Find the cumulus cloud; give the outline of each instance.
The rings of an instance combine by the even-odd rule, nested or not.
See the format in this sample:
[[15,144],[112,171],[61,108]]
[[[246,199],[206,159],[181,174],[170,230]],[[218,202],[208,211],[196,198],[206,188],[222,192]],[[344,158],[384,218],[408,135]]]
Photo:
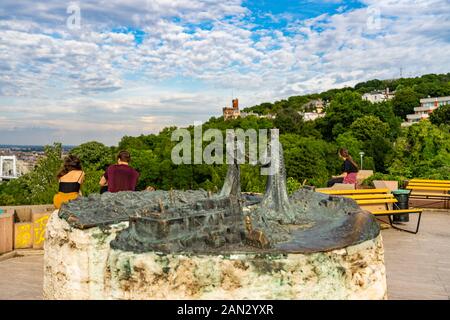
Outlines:
[[[392,78],[398,76],[400,66],[404,75],[447,72],[450,64],[450,7],[447,0],[362,0],[363,5],[353,9],[344,1],[331,0],[339,8],[334,12],[326,12],[309,19],[296,18],[288,12],[272,17],[273,22],[285,17],[287,25],[275,29],[256,22],[253,11],[239,0],[185,0],[79,1],[81,16],[80,29],[67,28],[67,3],[54,0],[44,2],[3,0],[0,9],[0,129],[12,131],[32,126],[53,129],[47,140],[30,132],[30,142],[46,143],[56,139],[82,142],[87,136],[112,144],[122,135],[156,131],[167,125],[187,125],[195,120],[203,120],[220,113],[221,108],[231,100],[231,91],[238,95],[244,106],[332,88],[353,85],[358,82],[374,78]],[[14,142],[10,135],[0,134],[0,143]]]

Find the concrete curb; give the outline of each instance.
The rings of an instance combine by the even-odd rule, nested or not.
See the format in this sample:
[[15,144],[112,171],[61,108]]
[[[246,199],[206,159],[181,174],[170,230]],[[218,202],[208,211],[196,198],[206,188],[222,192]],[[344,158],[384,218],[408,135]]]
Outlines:
[[18,257],[31,256],[42,255],[44,254],[44,250],[40,250],[22,249],[19,249],[0,255],[0,262],[3,261],[13,258]]

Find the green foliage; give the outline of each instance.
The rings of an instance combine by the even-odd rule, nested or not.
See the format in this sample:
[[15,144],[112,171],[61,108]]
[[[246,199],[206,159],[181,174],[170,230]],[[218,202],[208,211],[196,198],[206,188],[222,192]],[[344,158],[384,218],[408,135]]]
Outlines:
[[287,186],[287,190],[289,195],[291,195],[297,191],[302,187],[302,184],[295,179],[291,177],[289,177],[286,182]]
[[100,189],[99,182],[106,169],[110,164],[115,163],[114,156],[111,149],[103,144],[95,141],[91,141],[80,145],[71,150],[70,153],[76,155],[80,158],[85,175],[85,180],[82,187],[82,194],[86,196],[93,193],[98,193]]
[[353,134],[358,140],[362,141],[366,141],[371,139],[375,136],[387,137],[389,129],[389,125],[381,121],[378,117],[372,115],[368,115],[360,118],[356,120],[351,124],[350,129]]
[[5,206],[14,205],[16,202],[16,200],[14,196],[9,194],[3,193],[0,188],[0,205]]
[[414,108],[420,106],[419,96],[412,88],[408,87],[397,90],[395,96],[392,101],[393,106],[395,114],[405,120],[407,114],[414,113]]
[[363,185],[374,187],[373,181],[376,180],[392,181],[396,181],[399,183],[399,187],[401,187],[403,183],[407,178],[403,176],[399,176],[388,174],[378,173],[374,173],[373,175],[363,181]]
[[260,173],[260,167],[254,166],[248,165],[250,164],[246,164],[241,166],[241,186],[242,190],[249,192],[263,193],[265,191],[265,187],[267,176],[262,176]]
[[6,183],[0,183],[0,205],[30,204],[30,197],[29,199],[30,189],[29,182],[26,176],[23,176],[17,179],[13,180]]
[[371,108],[371,103],[367,101],[363,101],[360,94],[352,91],[347,91],[337,94],[327,109],[325,117],[319,122],[319,126],[321,129],[323,137],[328,141],[332,141],[338,136],[348,130],[351,124],[356,120],[369,113]]
[[350,127],[350,131],[356,139],[363,142],[363,149],[368,156],[374,160],[375,170],[384,172],[386,169],[386,163],[392,151],[390,142],[388,138],[389,134],[389,126],[387,123],[383,123],[378,117],[371,115],[364,116],[354,121]]
[[277,113],[277,115],[273,122],[274,126],[280,130],[280,133],[298,133],[303,123],[303,118],[298,112],[293,109],[289,108],[290,109],[284,109]]
[[323,186],[329,178],[330,173],[337,173],[340,163],[337,156],[337,150],[335,146],[324,141],[309,137],[305,138],[294,134],[287,134],[280,136],[280,140],[283,146],[287,175],[299,181],[303,181],[306,179],[308,184],[314,185]]
[[341,134],[337,137],[336,142],[338,148],[346,148],[353,157],[357,157],[357,156],[363,149],[363,142],[359,140],[355,137],[354,133],[350,131],[344,132],[346,133]]
[[397,140],[395,144],[393,162],[388,171],[395,175],[400,175],[409,178],[425,178],[446,179],[450,179],[450,133],[447,132],[427,121],[423,121],[407,128]]
[[31,204],[40,204],[51,203],[54,195],[58,190],[58,183],[56,176],[62,165],[61,155],[62,153],[62,146],[60,143],[56,143],[52,146],[45,146],[45,158],[40,159],[35,169],[26,176],[28,179],[28,186],[30,191],[29,198]]
[[[58,182],[56,176],[62,165],[61,155],[62,151],[62,147],[60,143],[56,143],[52,146],[45,146],[45,157],[39,160],[34,170],[27,174],[2,185],[1,190],[0,205],[7,204],[42,204],[51,203],[55,194],[58,190]],[[14,202],[11,201],[11,196],[14,200]]]
[[395,139],[399,134],[401,130],[401,125],[402,119],[395,115],[393,105],[391,101],[384,101],[386,102],[376,103],[372,105],[371,114],[375,116],[388,125],[388,129],[389,133],[388,135],[390,139]]
[[158,185],[159,169],[159,162],[158,157],[154,154],[152,150],[139,150],[131,149],[130,152],[132,160],[131,166],[136,169],[140,174],[139,180],[137,186],[138,190],[142,190],[149,186],[154,186]]
[[450,125],[450,104],[442,106],[435,110],[433,112],[430,116],[430,120],[433,124],[438,125],[444,124],[445,125]]
[[73,154],[79,157],[82,163],[83,168],[88,169],[86,168],[97,170],[103,170],[115,160],[112,155],[111,149],[103,144],[95,141],[84,143],[76,147],[70,151],[70,154]]

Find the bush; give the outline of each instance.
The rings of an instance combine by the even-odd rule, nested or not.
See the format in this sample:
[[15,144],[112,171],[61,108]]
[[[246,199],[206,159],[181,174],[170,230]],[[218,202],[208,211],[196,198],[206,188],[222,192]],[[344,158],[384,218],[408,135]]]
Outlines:
[[301,188],[302,188],[302,184],[293,178],[291,177],[290,176],[287,180],[287,190],[289,195],[290,195],[297,191]]
[[370,177],[368,178],[363,181],[363,185],[368,186],[374,187],[373,181],[375,180],[392,181],[397,181],[399,182],[399,186],[401,186],[406,179],[407,181],[407,178],[403,176],[399,176],[388,174],[379,173],[375,173]]

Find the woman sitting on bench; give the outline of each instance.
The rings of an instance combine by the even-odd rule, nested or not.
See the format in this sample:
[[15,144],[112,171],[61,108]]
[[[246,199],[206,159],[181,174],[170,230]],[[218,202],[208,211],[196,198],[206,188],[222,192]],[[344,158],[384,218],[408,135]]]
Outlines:
[[352,158],[349,153],[347,149],[341,148],[339,151],[339,157],[344,160],[342,168],[342,174],[338,176],[333,176],[331,180],[328,180],[327,187],[332,187],[336,183],[353,184],[357,184],[357,179],[358,167],[356,163]]

